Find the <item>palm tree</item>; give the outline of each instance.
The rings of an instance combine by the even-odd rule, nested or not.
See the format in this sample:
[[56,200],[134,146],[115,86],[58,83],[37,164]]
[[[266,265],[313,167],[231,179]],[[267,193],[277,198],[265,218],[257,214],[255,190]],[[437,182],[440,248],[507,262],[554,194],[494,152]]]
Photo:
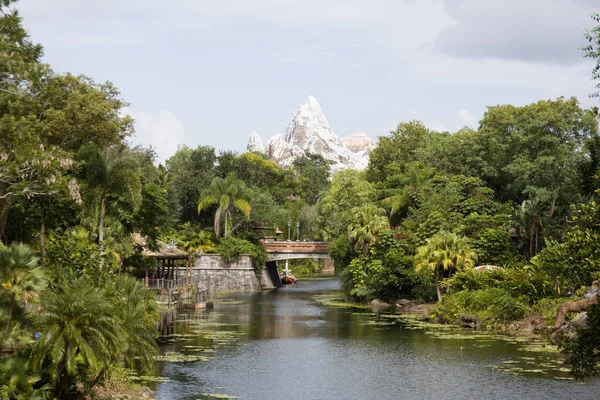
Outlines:
[[385,216],[385,210],[370,204],[361,207],[357,207],[352,210],[353,217],[352,221],[348,227],[348,236],[350,243],[354,249],[362,249],[364,255],[368,253],[369,244],[375,241],[378,234],[385,229],[390,227],[388,220]]
[[135,360],[139,360],[144,368],[149,369],[153,362],[153,356],[157,353],[158,347],[156,341],[158,331],[155,326],[158,319],[158,310],[155,299],[155,295],[140,281],[130,276],[120,275],[116,280],[114,285],[109,294],[115,306],[115,315],[125,330],[127,344],[123,353],[124,359],[131,367],[135,365]]
[[398,174],[388,178],[387,183],[393,187],[383,190],[387,197],[382,200],[382,204],[390,207],[390,219],[409,206],[412,194],[420,187],[422,187],[433,175],[435,170],[431,168],[426,168],[418,164],[411,164],[405,174]]
[[22,244],[13,243],[10,247],[0,249],[0,280],[2,284],[0,288],[1,293],[8,297],[8,308],[6,314],[6,322],[3,333],[7,334],[11,329],[11,325],[14,319],[16,309],[21,305],[25,305],[27,301],[35,297],[43,288],[45,284],[45,278],[43,270],[38,267],[39,258],[35,256],[29,246]]
[[249,221],[251,206],[248,201],[248,189],[245,183],[237,178],[231,173],[224,179],[219,177],[215,177],[209,186],[203,191],[198,204],[198,213],[217,203],[219,205],[215,214],[214,224],[214,228],[216,236],[220,236],[221,232],[221,220],[224,215],[224,236],[228,236],[231,232],[229,228],[234,210],[236,209],[243,213]]
[[444,271],[450,272],[454,269],[473,267],[476,259],[476,253],[469,245],[466,237],[460,237],[453,233],[443,231],[435,235],[426,241],[425,245],[418,248],[415,257],[414,261],[417,272],[426,269],[433,270],[438,300],[441,303],[442,297],[440,287],[440,278],[443,277]]
[[[92,204],[99,208],[96,222],[98,227],[98,243],[102,253],[102,244],[104,240],[104,230],[107,200],[112,199],[118,199],[120,204],[134,211],[141,205],[142,197],[142,186],[139,162],[131,153],[110,148],[102,150],[91,144],[82,147],[79,153],[80,158],[84,161],[85,182],[88,188],[88,207]],[[91,211],[92,216],[95,211]]]
[[115,316],[115,309],[103,289],[97,287],[85,277],[67,283],[58,290],[48,290],[42,294],[42,309],[39,324],[44,330],[34,349],[33,367],[39,371],[44,368],[53,380],[54,395],[58,398],[68,389],[67,382],[75,377],[81,377],[79,366],[85,366],[90,371],[101,371],[121,356],[125,341],[125,334],[119,321]]

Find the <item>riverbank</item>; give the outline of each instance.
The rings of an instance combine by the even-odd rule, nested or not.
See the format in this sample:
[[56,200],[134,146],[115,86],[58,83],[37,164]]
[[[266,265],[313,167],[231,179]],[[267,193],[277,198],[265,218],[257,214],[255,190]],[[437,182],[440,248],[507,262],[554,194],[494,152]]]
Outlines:
[[545,342],[550,344],[551,327],[556,310],[542,314],[531,314],[522,319],[505,323],[482,324],[479,316],[475,314],[445,314],[440,311],[440,303],[420,303],[405,299],[401,299],[392,304],[376,299],[367,304],[353,302],[340,293],[315,295],[313,298],[316,302],[326,307],[344,307],[368,311],[380,315],[384,318],[404,320],[413,322],[417,321],[424,326],[429,323],[431,327],[446,326],[450,328],[461,329],[475,333],[487,333],[497,335],[504,335],[510,338],[519,338],[523,342],[529,341],[537,343]]

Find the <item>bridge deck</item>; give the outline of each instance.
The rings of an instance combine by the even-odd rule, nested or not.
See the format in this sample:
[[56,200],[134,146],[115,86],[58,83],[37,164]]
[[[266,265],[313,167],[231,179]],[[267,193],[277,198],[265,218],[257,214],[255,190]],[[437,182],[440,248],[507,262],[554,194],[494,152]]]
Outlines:
[[303,241],[286,241],[264,240],[261,243],[267,253],[267,261],[272,261],[290,259],[315,258],[329,258],[328,251],[329,242]]

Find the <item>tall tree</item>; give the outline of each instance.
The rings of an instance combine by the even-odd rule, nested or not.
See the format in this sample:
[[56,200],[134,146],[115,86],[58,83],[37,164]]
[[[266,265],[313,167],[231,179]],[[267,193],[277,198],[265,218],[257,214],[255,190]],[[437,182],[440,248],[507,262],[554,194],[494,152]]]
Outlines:
[[370,244],[375,241],[379,233],[389,228],[389,224],[388,220],[385,216],[385,210],[374,205],[367,205],[352,209],[352,219],[348,229],[348,238],[352,247],[356,249],[360,249],[364,255],[368,254]]
[[[109,148],[102,150],[94,145],[86,145],[80,150],[79,154],[84,163],[84,179],[86,184],[88,207],[92,206],[92,210],[98,209],[98,243],[102,252],[102,244],[104,240],[104,232],[107,204],[124,207],[133,211],[137,210],[142,200],[142,187],[139,164],[138,160],[129,152]],[[116,215],[117,209],[112,210]]]
[[77,367],[81,364],[91,370],[102,371],[121,355],[125,340],[125,333],[115,314],[113,305],[105,294],[104,289],[99,288],[83,277],[66,283],[59,290],[53,291],[48,290],[42,296],[42,310],[39,323],[44,330],[35,350],[34,368],[41,372],[43,367],[52,380],[54,393],[57,398],[66,398],[76,388],[68,384],[74,380],[80,382],[88,376],[81,374]]
[[[592,71],[592,80],[600,80],[600,14],[596,13],[592,13],[591,18],[599,25],[591,29],[584,32],[585,37],[588,41],[590,45],[583,47],[584,57],[593,59],[596,63]],[[599,91],[592,94],[592,97],[600,97],[600,91]],[[596,84],[596,88],[600,90],[600,82]]]
[[198,203],[198,213],[216,204],[218,205],[214,219],[214,228],[216,236],[221,236],[221,225],[224,218],[224,236],[228,236],[232,230],[231,228],[234,209],[239,210],[248,219],[250,218],[251,206],[248,200],[248,189],[245,183],[231,174],[225,178],[215,177],[212,181],[209,187],[202,191],[202,196]]

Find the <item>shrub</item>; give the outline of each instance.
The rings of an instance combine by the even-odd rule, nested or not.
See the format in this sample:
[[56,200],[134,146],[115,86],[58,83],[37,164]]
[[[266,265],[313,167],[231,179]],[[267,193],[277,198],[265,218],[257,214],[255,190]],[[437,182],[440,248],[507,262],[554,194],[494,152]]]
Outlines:
[[267,255],[264,249],[259,245],[254,244],[246,240],[229,236],[221,239],[219,244],[215,248],[216,253],[220,254],[227,261],[235,259],[242,255],[246,254],[251,256],[253,261],[254,267],[258,268],[264,265]]
[[550,296],[554,294],[553,284],[545,273],[534,271],[530,269],[520,268],[522,269],[513,268],[515,269],[501,269],[490,271],[477,271],[473,269],[467,269],[456,273],[450,278],[443,281],[442,286],[448,289],[450,293],[459,292],[465,290],[478,290],[492,288],[502,288],[514,296],[525,296],[532,301]]
[[527,303],[527,299],[523,297],[516,297],[506,290],[499,288],[484,289],[468,291],[466,290],[446,296],[440,304],[435,308],[434,313],[439,319],[445,322],[458,323],[461,315],[470,315],[476,318],[480,323],[483,328],[492,329],[499,325],[524,318],[529,310]]

